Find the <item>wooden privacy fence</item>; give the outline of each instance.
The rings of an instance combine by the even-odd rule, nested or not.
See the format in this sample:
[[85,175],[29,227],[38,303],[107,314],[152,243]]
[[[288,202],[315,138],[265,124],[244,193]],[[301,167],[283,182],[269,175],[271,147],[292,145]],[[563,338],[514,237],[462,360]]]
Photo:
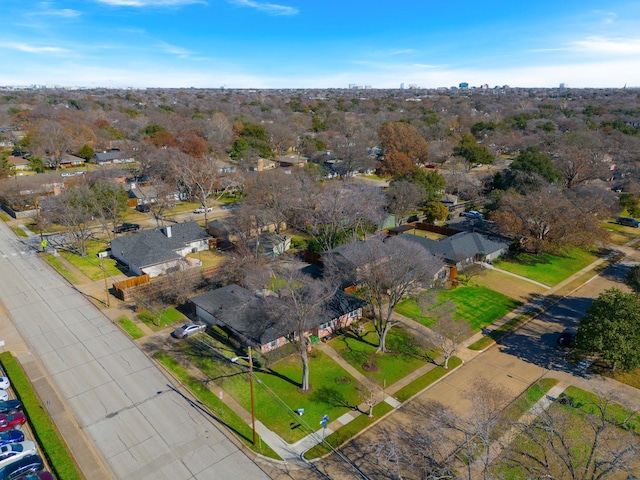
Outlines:
[[151,294],[162,294],[170,291],[175,288],[176,281],[184,282],[208,280],[213,277],[219,267],[213,266],[205,268],[194,268],[180,273],[179,278],[171,275],[166,275],[154,278],[152,282],[146,274],[138,277],[133,277],[121,282],[114,283],[114,295],[121,300],[127,302],[139,297],[143,298]]

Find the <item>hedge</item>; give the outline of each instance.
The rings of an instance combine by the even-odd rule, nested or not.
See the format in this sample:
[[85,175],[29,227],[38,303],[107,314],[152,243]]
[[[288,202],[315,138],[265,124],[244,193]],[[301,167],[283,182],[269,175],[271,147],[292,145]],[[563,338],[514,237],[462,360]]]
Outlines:
[[10,379],[13,390],[18,398],[22,402],[24,411],[37,442],[41,448],[41,452],[57,478],[63,480],[80,480],[84,478],[79,472],[66,444],[53,423],[48,413],[43,407],[22,367],[9,351],[0,354],[0,362],[6,374]]

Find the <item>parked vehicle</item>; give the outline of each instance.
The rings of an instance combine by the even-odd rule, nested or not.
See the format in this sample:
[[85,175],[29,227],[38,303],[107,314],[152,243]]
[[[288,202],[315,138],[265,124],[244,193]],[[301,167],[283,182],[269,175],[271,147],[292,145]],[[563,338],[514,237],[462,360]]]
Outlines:
[[0,413],[13,413],[22,409],[22,404],[20,400],[13,400],[0,401]]
[[0,389],[0,401],[7,401],[9,400],[9,396],[7,391],[3,389]]
[[136,231],[140,229],[140,225],[138,224],[125,222],[121,225],[117,226],[113,231],[113,233],[122,233],[132,231]]
[[19,429],[26,423],[26,419],[25,415],[21,412],[17,412],[12,414],[0,414],[0,432],[5,432],[12,429]]
[[206,330],[206,325],[203,324],[187,323],[172,332],[172,336],[179,339],[181,338],[185,338],[196,333],[202,332]]
[[19,477],[14,480],[55,480],[55,478],[50,472],[46,471],[40,471],[42,472],[29,473],[25,475]]
[[0,446],[0,468],[15,462],[23,457],[36,454],[36,444],[32,441],[24,441],[22,442]]
[[39,455],[28,455],[4,467],[0,468],[0,480],[15,480],[20,477],[32,473],[36,473],[42,471],[44,468],[44,463],[42,459]]
[[470,211],[462,212],[461,215],[462,216],[469,218],[476,219],[481,219],[483,218],[483,214],[477,211],[473,210]]
[[139,204],[135,207],[138,212],[147,213],[150,211],[150,208],[148,204]]
[[2,375],[4,376],[0,376],[0,389],[6,390],[9,389],[10,385],[10,381],[8,377],[3,374]]
[[618,224],[626,226],[635,228],[639,228],[640,224],[640,222],[637,220],[633,218],[629,217],[618,217],[616,221]]
[[557,342],[558,346],[566,348],[571,348],[575,346],[575,333],[568,331],[566,331],[561,333],[557,340]]
[[4,445],[14,443],[18,443],[24,441],[25,437],[24,433],[20,430],[8,430],[10,431],[0,433],[0,445]]
[[[192,212],[195,214],[200,214],[205,213],[205,207],[203,206],[201,206],[199,207]],[[209,213],[213,211],[213,208],[211,207],[207,207],[206,210]]]
[[19,477],[14,480],[55,480],[55,477],[50,472],[46,471],[43,471],[39,472],[29,473],[27,474]]

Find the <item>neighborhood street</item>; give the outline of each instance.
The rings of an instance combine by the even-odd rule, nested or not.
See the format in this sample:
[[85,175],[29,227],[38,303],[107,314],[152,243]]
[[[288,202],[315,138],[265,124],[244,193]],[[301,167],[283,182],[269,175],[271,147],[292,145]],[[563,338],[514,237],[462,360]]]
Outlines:
[[73,451],[87,479],[138,479],[197,480],[251,478],[269,478],[244,452],[235,441],[230,440],[216,425],[215,419],[210,418],[160,371],[119,328],[45,262],[34,249],[17,238],[4,222],[0,222],[0,338],[5,341],[4,349],[12,351],[30,376],[43,403]]

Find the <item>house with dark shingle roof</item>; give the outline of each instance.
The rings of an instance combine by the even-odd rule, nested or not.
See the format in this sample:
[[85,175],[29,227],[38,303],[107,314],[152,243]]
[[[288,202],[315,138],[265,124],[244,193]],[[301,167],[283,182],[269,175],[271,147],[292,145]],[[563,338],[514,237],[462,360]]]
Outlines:
[[[287,343],[286,335],[290,332],[283,331],[283,327],[272,320],[265,313],[265,303],[264,296],[269,292],[258,292],[254,293],[238,285],[231,285],[221,288],[212,290],[189,299],[194,306],[197,316],[203,321],[211,325],[222,327],[243,344],[254,347],[265,353],[275,349]],[[313,327],[307,332],[306,336],[315,336],[321,339],[330,336],[336,331],[349,325],[362,317],[362,310],[366,302],[339,289],[325,307],[325,312],[312,322]]]
[[195,253],[209,248],[208,235],[194,220],[155,228],[150,230],[144,230],[116,238],[111,241],[111,254],[114,259],[128,267],[130,271],[138,275],[147,274],[152,277],[164,274],[172,270],[185,270],[199,265],[199,261],[185,257],[190,253]]
[[114,149],[109,151],[97,152],[94,155],[92,159],[93,162],[99,165],[114,164],[131,163],[135,161],[135,158],[117,149]]
[[477,261],[491,261],[507,253],[509,246],[507,242],[500,240],[475,232],[461,232],[439,240],[435,240],[420,236],[407,233],[403,234],[403,238],[417,243],[421,245],[430,253],[446,261],[449,265],[461,268],[470,263]]

